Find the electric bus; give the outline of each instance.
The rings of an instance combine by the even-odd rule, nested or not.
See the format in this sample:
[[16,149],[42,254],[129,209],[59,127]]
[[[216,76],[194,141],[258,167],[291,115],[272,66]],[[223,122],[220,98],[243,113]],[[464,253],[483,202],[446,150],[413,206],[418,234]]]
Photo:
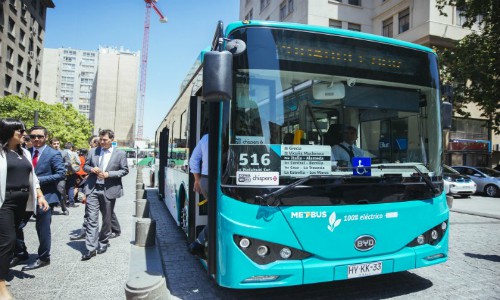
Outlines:
[[[442,181],[442,130],[451,127],[451,105],[441,101],[437,56],[433,50],[423,46],[371,34],[309,25],[260,21],[242,21],[229,24],[226,28],[219,22],[210,48],[202,51],[182,85],[180,94],[157,129],[156,142],[159,147],[159,195],[191,243],[208,223],[207,256],[200,260],[219,285],[235,289],[265,288],[327,282],[397,272],[444,263],[448,258],[449,212]],[[208,202],[193,191],[193,178],[188,169],[169,164],[169,145],[173,143],[191,153],[204,133],[209,133]],[[342,159],[333,155],[332,148],[342,142],[344,130],[354,127],[357,134],[355,144],[365,154]]]

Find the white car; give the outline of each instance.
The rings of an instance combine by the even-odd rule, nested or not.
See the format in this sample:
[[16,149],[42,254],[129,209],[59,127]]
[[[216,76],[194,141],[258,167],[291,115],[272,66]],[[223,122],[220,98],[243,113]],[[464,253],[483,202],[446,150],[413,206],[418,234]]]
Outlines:
[[457,196],[468,197],[476,192],[477,186],[475,182],[469,177],[465,175],[462,175],[458,172],[449,166],[443,165],[443,177],[445,193],[448,195]]

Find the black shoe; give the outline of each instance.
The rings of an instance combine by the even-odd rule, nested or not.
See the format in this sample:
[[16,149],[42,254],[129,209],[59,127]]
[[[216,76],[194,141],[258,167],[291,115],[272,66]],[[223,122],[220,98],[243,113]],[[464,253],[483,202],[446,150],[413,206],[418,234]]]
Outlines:
[[84,261],[88,260],[95,256],[96,256],[97,252],[98,251],[94,250],[92,251],[88,251],[86,254],[82,255],[81,260]]
[[70,204],[69,207],[76,208],[80,206],[78,205],[77,205],[73,203],[74,204]]
[[110,237],[110,239],[119,237],[121,234],[122,233],[118,233],[114,232],[110,235],[109,239]]
[[204,246],[201,244],[197,242],[193,242],[188,246],[188,250],[191,254],[196,255],[200,257],[204,257],[205,255]]
[[78,240],[85,239],[86,235],[85,233],[81,233],[81,234],[70,236],[70,240]]
[[23,267],[22,270],[23,271],[28,271],[40,268],[46,266],[50,264],[50,260],[44,261],[40,259],[37,259],[36,261]]
[[98,248],[97,250],[97,254],[102,254],[106,252],[108,247],[110,247],[110,244],[105,244],[107,245],[104,245]]
[[15,256],[10,262],[10,263],[9,267],[11,268],[16,266],[22,262],[27,260],[29,258],[28,256],[24,257],[19,257]]

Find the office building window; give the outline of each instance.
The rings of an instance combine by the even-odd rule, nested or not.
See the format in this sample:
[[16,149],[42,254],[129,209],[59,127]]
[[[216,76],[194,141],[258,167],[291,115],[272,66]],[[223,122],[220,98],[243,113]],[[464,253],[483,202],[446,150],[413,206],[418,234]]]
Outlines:
[[465,22],[466,21],[465,14],[465,10],[464,8],[456,7],[455,10],[455,25],[462,26]]
[[246,16],[245,15],[245,20],[252,20],[253,18],[253,10],[252,8]]
[[357,6],[361,6],[361,0],[348,0],[348,4]]
[[11,35],[15,37],[15,21],[9,17],[8,27],[8,31]]
[[64,54],[71,55],[76,55],[76,51],[74,50],[69,50],[65,49],[63,52]]
[[337,28],[341,29],[342,27],[342,22],[338,20],[330,19],[329,20],[329,27],[333,28]]
[[288,0],[288,14],[289,14],[293,13],[294,9],[294,0]]
[[383,36],[388,37],[393,37],[393,20],[392,15],[390,18],[383,21],[382,28],[383,26],[382,30]]
[[21,82],[17,81],[16,84],[16,93],[19,94],[21,92],[22,84]]
[[270,2],[270,0],[260,0],[260,10],[261,12],[266,8],[269,6]]
[[409,8],[407,8],[399,13],[399,33],[402,33],[408,30],[409,30],[410,17],[409,12]]
[[12,59],[13,57],[14,51],[11,47],[7,46],[7,61],[12,63]]
[[360,32],[361,30],[361,25],[359,24],[352,23],[348,23],[348,30],[356,31]]
[[18,61],[17,65],[18,69],[21,69],[22,68],[24,59],[23,58],[21,55],[18,55],[18,59],[17,63]]
[[284,0],[280,5],[279,13],[280,21],[281,21],[287,18],[294,10],[294,1],[292,0]]
[[12,79],[11,78],[9,75],[5,75],[5,88],[8,89],[10,88],[10,84]]

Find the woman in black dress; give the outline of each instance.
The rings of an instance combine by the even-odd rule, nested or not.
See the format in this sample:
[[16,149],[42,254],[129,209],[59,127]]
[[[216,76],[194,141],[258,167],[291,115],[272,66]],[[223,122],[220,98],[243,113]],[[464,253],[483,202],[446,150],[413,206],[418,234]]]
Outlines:
[[15,119],[8,118],[4,119],[0,119],[0,299],[13,299],[6,286],[6,279],[8,274],[10,262],[13,256],[16,238],[16,230],[23,216],[25,211],[35,211],[35,205],[39,205],[41,209],[48,210],[48,205],[39,187],[39,181],[35,174],[31,159],[30,153],[25,149],[21,147],[25,127],[21,121]]

